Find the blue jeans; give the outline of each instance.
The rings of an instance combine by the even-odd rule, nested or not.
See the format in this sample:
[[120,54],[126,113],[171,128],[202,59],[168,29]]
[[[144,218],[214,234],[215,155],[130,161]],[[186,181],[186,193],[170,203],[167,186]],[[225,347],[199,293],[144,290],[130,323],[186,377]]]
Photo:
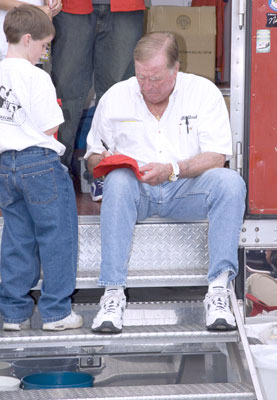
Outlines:
[[209,170],[196,178],[188,179],[180,179],[175,182],[166,182],[160,185],[152,186],[138,181],[132,171],[128,169],[118,169],[109,173],[104,181],[104,188],[101,210],[101,227],[102,255],[101,270],[99,280],[99,286],[117,285],[125,286],[126,282],[128,263],[133,233],[136,222],[155,215],[183,221],[203,220],[208,218],[209,224],[208,243],[210,261],[208,275],[208,282],[212,281],[222,273],[229,270],[229,280],[237,276],[238,266],[237,254],[240,231],[244,215],[246,190],[244,182],[238,173],[232,170],[223,168]]
[[50,149],[35,147],[30,147],[22,151],[6,151],[0,155],[0,206],[4,220],[1,249],[1,259],[0,310],[5,322],[19,323],[30,317],[33,311],[34,302],[29,293],[30,289],[37,284],[40,277],[40,265],[42,265],[43,281],[38,306],[44,323],[62,319],[71,313],[71,295],[75,288],[77,261],[78,239],[78,225],[76,203],[73,185],[68,173],[67,168],[62,165],[57,154]]
[[61,160],[70,170],[78,125],[92,84],[92,77],[94,71],[94,86],[96,94],[96,104],[104,93],[115,83],[129,78],[134,75],[133,54],[134,47],[142,35],[144,11],[122,12],[110,12],[110,6],[95,4],[93,13],[88,15],[82,15],[60,12],[53,20],[56,30],[56,35],[52,45],[52,78],[59,98],[61,98],[65,121],[59,129],[59,139],[66,147],[66,151]]

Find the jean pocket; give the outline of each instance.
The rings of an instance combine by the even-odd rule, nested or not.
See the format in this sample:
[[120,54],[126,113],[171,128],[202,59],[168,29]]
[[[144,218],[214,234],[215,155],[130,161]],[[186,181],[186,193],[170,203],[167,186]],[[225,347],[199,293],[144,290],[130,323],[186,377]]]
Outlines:
[[45,204],[49,203],[57,198],[58,196],[56,181],[55,177],[54,168],[49,168],[49,169],[21,175],[22,182],[24,190],[29,202],[32,204]]
[[4,208],[5,207],[12,202],[12,198],[10,192],[8,181],[9,175],[7,174],[0,174],[0,207]]

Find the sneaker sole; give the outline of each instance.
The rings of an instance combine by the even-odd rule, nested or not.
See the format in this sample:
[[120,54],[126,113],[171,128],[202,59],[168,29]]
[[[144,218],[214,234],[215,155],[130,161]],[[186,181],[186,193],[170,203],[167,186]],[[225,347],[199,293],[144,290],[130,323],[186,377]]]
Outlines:
[[114,326],[112,322],[108,321],[105,321],[99,326],[95,328],[92,328],[92,331],[96,332],[111,333],[120,333],[122,332],[122,328],[120,329]]
[[17,328],[5,325],[5,322],[3,325],[3,331],[18,332],[24,330],[29,330],[31,329],[31,325],[30,324],[26,326],[27,325],[24,325],[20,327]]
[[99,202],[103,201],[102,200],[102,195],[100,196],[95,196],[97,197],[91,196],[92,197],[92,201]]
[[221,331],[230,330],[235,330],[238,328],[235,326],[231,325],[227,323],[225,319],[219,318],[221,319],[216,319],[214,323],[208,326],[206,326],[207,330],[223,330]]
[[[3,327],[3,331],[16,332],[23,330],[25,329],[19,328],[20,329],[13,328]],[[27,330],[26,328],[25,330]]]
[[74,329],[81,328],[83,324],[84,323],[78,323],[78,324],[70,326],[66,326],[62,325],[54,327],[50,327],[44,326],[41,328],[46,331],[60,331]]

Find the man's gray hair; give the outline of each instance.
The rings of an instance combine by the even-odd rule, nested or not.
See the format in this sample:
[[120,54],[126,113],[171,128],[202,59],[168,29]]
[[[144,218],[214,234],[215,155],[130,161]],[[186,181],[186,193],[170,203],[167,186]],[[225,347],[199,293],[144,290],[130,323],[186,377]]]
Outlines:
[[166,56],[168,61],[166,66],[170,69],[174,68],[176,64],[179,60],[179,55],[178,44],[176,38],[174,34],[170,32],[151,32],[143,36],[138,42],[135,48],[134,53],[134,60],[141,62],[148,61],[154,57],[157,53],[163,52]]

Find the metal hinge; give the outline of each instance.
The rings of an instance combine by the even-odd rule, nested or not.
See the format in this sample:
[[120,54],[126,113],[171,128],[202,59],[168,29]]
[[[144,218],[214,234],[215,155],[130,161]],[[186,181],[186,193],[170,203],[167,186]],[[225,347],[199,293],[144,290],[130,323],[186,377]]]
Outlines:
[[242,146],[242,142],[238,141],[237,143],[236,141],[236,171],[241,175],[242,175],[243,163],[243,155],[242,151],[243,147]]
[[246,0],[239,0],[239,5],[238,16],[239,22],[238,20],[239,28],[240,29],[242,29],[245,23],[246,5]]

